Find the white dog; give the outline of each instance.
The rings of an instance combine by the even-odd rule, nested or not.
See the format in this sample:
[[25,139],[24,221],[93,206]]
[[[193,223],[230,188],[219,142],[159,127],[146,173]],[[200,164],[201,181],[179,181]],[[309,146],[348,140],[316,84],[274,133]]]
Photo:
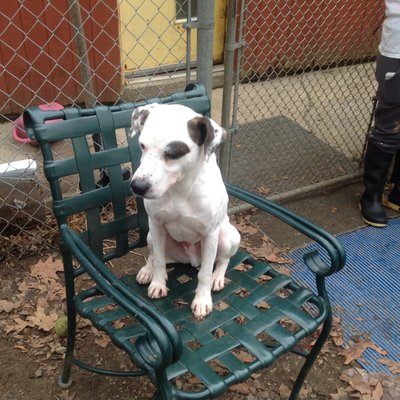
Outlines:
[[149,284],[148,296],[155,299],[167,296],[167,282],[166,263],[189,263],[194,267],[201,266],[198,275],[198,284],[195,296],[191,306],[195,318],[202,319],[212,311],[212,303],[211,290],[218,291],[224,288],[224,277],[229,260],[237,251],[241,238],[235,227],[230,224],[227,214],[228,196],[216,160],[214,152],[226,136],[226,131],[210,119],[202,116],[185,106],[152,104],[137,108],[132,115],[131,136],[139,135],[139,143],[142,150],[141,163],[132,178],[131,185],[133,192],[144,197],[144,204],[149,217],[149,230],[148,241],[150,252],[146,265],[139,271],[136,279],[141,284]]

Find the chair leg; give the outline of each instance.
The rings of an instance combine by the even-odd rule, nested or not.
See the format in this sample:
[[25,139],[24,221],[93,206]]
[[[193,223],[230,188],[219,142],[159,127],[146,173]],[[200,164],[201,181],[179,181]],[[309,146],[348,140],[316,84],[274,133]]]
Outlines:
[[[73,362],[76,331],[76,311],[73,299],[74,294],[75,296],[74,280],[72,270],[72,260],[69,254],[63,254],[64,262],[64,268],[66,269],[66,276],[65,280],[67,304],[67,344],[62,374],[58,377],[58,384],[61,389],[66,389],[70,388],[72,384],[71,371]],[[71,270],[67,273],[67,269]]]
[[311,350],[307,356],[305,361],[297,377],[292,390],[289,400],[296,400],[299,394],[303,384],[308,374],[318,355],[329,336],[332,326],[332,314],[330,311],[327,319],[323,325],[323,328],[316,342]]
[[67,339],[67,343],[65,356],[63,369],[62,373],[59,377],[58,384],[61,389],[66,389],[70,388],[72,384],[71,371],[73,363],[74,352],[76,328],[76,316],[75,312],[68,312],[68,320]]
[[153,397],[153,400],[172,400],[176,398],[175,394],[173,392],[172,387],[168,380],[167,375],[164,370],[161,372],[156,372],[155,380],[157,383],[157,390]]

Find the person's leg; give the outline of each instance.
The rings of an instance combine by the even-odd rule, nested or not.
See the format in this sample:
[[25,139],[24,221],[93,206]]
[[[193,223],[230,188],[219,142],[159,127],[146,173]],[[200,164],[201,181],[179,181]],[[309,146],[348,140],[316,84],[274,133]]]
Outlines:
[[368,224],[377,227],[384,227],[387,223],[387,217],[382,204],[382,195],[384,190],[388,168],[394,155],[383,151],[373,143],[369,141],[364,160],[364,180],[365,190],[360,200],[360,207],[363,220]]
[[378,227],[382,227],[386,225],[387,219],[385,211],[382,204],[382,196],[386,181],[387,172],[394,153],[400,148],[400,60],[386,57],[378,55],[376,67],[376,76],[378,83],[378,100],[375,112],[375,124],[370,133],[368,145],[364,160],[364,177],[365,191],[362,196],[360,202],[361,213],[363,219],[367,224]]
[[391,209],[400,212],[400,151],[397,151],[393,168],[393,170],[390,181],[394,185],[387,199],[386,206]]

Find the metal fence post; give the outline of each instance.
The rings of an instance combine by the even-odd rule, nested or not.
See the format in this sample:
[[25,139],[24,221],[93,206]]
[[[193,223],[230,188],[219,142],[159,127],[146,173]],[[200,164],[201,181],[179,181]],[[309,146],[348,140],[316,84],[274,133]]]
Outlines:
[[202,0],[198,2],[198,8],[197,13],[198,17],[197,48],[197,80],[204,85],[211,100],[212,90],[212,80],[213,58],[214,19],[214,0]]
[[81,74],[82,84],[84,88],[85,107],[92,107],[96,104],[96,99],[88,55],[88,52],[81,14],[79,0],[68,0],[70,18],[72,26],[74,30],[74,34],[77,47],[77,55],[79,58],[79,66]]
[[221,125],[228,131],[228,139],[220,146],[219,163],[222,175],[225,181],[229,180],[230,161],[231,139],[232,130],[231,127],[231,113],[232,91],[234,73],[234,59],[235,51],[238,47],[235,39],[236,33],[236,0],[228,0],[227,17],[227,28],[225,44],[224,59],[224,80],[222,106],[222,110]]

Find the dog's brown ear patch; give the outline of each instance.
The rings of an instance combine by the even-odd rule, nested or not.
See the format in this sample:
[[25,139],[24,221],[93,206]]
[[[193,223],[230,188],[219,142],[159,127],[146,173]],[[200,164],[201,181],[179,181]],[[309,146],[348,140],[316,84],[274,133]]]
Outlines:
[[144,109],[140,107],[133,112],[131,122],[131,127],[129,131],[129,135],[132,136],[139,132],[140,131],[140,127],[144,125],[145,122],[148,117],[150,112],[148,109]]
[[214,129],[209,118],[203,117],[195,117],[188,121],[188,131],[191,138],[194,142],[200,146],[203,145],[206,147],[213,141],[214,137]]

